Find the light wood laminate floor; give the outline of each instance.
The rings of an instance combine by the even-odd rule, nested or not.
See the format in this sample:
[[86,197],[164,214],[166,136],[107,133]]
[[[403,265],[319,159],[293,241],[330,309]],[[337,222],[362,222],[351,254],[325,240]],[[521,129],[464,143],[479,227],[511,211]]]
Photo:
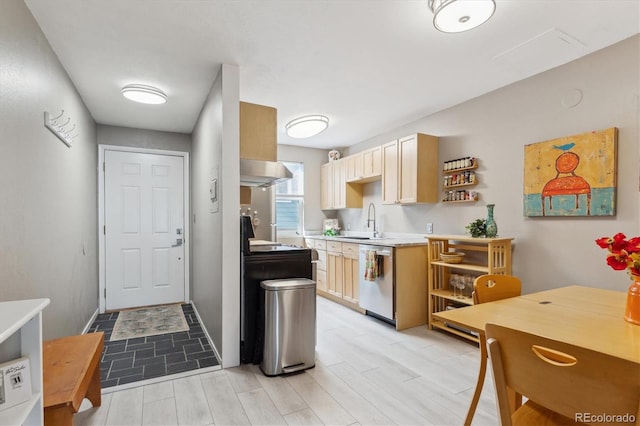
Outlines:
[[[317,366],[297,375],[269,378],[262,374],[258,366],[250,365],[198,374],[104,394],[101,407],[91,408],[87,400],[75,418],[75,425],[308,425],[462,425],[474,389],[479,363],[479,349],[473,345],[437,331],[430,331],[424,326],[398,332],[393,327],[319,297],[317,304]],[[473,425],[498,425],[492,381],[489,372]]]

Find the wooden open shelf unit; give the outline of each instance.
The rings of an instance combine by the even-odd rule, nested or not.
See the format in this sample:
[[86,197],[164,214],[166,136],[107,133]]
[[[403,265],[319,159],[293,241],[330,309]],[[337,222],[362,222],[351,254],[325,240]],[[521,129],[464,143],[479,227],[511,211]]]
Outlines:
[[[462,297],[458,295],[454,295],[449,283],[452,271],[457,272],[471,273],[472,275],[495,274],[511,274],[511,263],[512,242],[513,238],[509,237],[483,238],[476,238],[460,235],[431,235],[426,238],[428,242],[428,323],[430,329],[438,328],[478,343],[478,338],[474,335],[449,325],[434,318],[432,314],[449,309],[472,305],[474,301],[469,297]],[[451,249],[465,253],[465,262],[454,264],[440,260],[440,253],[447,252]],[[471,261],[466,261],[469,257]]]

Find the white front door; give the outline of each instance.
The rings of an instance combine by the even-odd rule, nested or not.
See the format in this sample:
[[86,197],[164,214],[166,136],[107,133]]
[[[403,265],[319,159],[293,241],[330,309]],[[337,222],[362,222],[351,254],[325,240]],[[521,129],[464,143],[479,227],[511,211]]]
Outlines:
[[104,157],[105,291],[105,306],[107,310],[180,302],[185,301],[184,190],[184,158],[180,156],[164,155],[113,150],[104,150]]

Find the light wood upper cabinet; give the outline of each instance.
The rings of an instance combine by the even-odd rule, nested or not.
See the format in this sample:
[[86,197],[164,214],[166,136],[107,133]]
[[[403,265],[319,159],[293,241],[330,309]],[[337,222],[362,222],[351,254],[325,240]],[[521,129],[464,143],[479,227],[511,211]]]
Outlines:
[[383,204],[398,204],[433,203],[438,201],[438,137],[422,134],[416,134],[382,145],[383,176],[382,189]]
[[240,157],[246,159],[250,159],[272,161],[277,161],[277,110],[272,107],[265,106],[243,102],[240,102]]
[[347,156],[344,158],[346,170],[346,182],[357,183],[365,183],[375,181],[381,179],[382,169],[382,160],[381,147],[379,146]]
[[362,208],[362,185],[356,184],[351,184],[346,182],[346,164],[345,159],[340,159],[325,164],[321,166],[321,209]]
[[362,178],[363,174],[363,154],[364,153],[360,152],[355,154],[344,157],[345,166],[346,170],[345,173],[347,182],[357,181]]
[[325,210],[333,208],[333,168],[332,163],[327,163],[322,165],[321,166],[321,209]]
[[398,189],[399,185],[398,180],[399,171],[398,156],[398,141],[396,140],[383,145],[382,146],[382,204],[395,204],[398,199]]
[[333,171],[333,208],[345,208],[345,194],[346,174],[345,163],[344,159],[332,161]]
[[381,177],[382,171],[382,146],[371,148],[362,152],[363,160],[363,178],[367,179],[372,178],[377,178]]
[[242,206],[246,206],[251,204],[252,196],[252,192],[251,187],[245,186],[240,186],[240,205]]

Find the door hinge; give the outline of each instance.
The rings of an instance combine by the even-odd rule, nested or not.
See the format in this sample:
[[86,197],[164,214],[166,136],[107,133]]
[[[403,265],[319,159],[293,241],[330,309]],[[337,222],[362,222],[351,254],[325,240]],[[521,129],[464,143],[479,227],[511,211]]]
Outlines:
[[106,171],[105,164],[105,162],[103,162],[103,172]]
[[103,234],[106,235],[106,225],[104,225],[103,228]]
[[105,286],[104,291],[104,297],[106,300],[106,293],[107,291]]

